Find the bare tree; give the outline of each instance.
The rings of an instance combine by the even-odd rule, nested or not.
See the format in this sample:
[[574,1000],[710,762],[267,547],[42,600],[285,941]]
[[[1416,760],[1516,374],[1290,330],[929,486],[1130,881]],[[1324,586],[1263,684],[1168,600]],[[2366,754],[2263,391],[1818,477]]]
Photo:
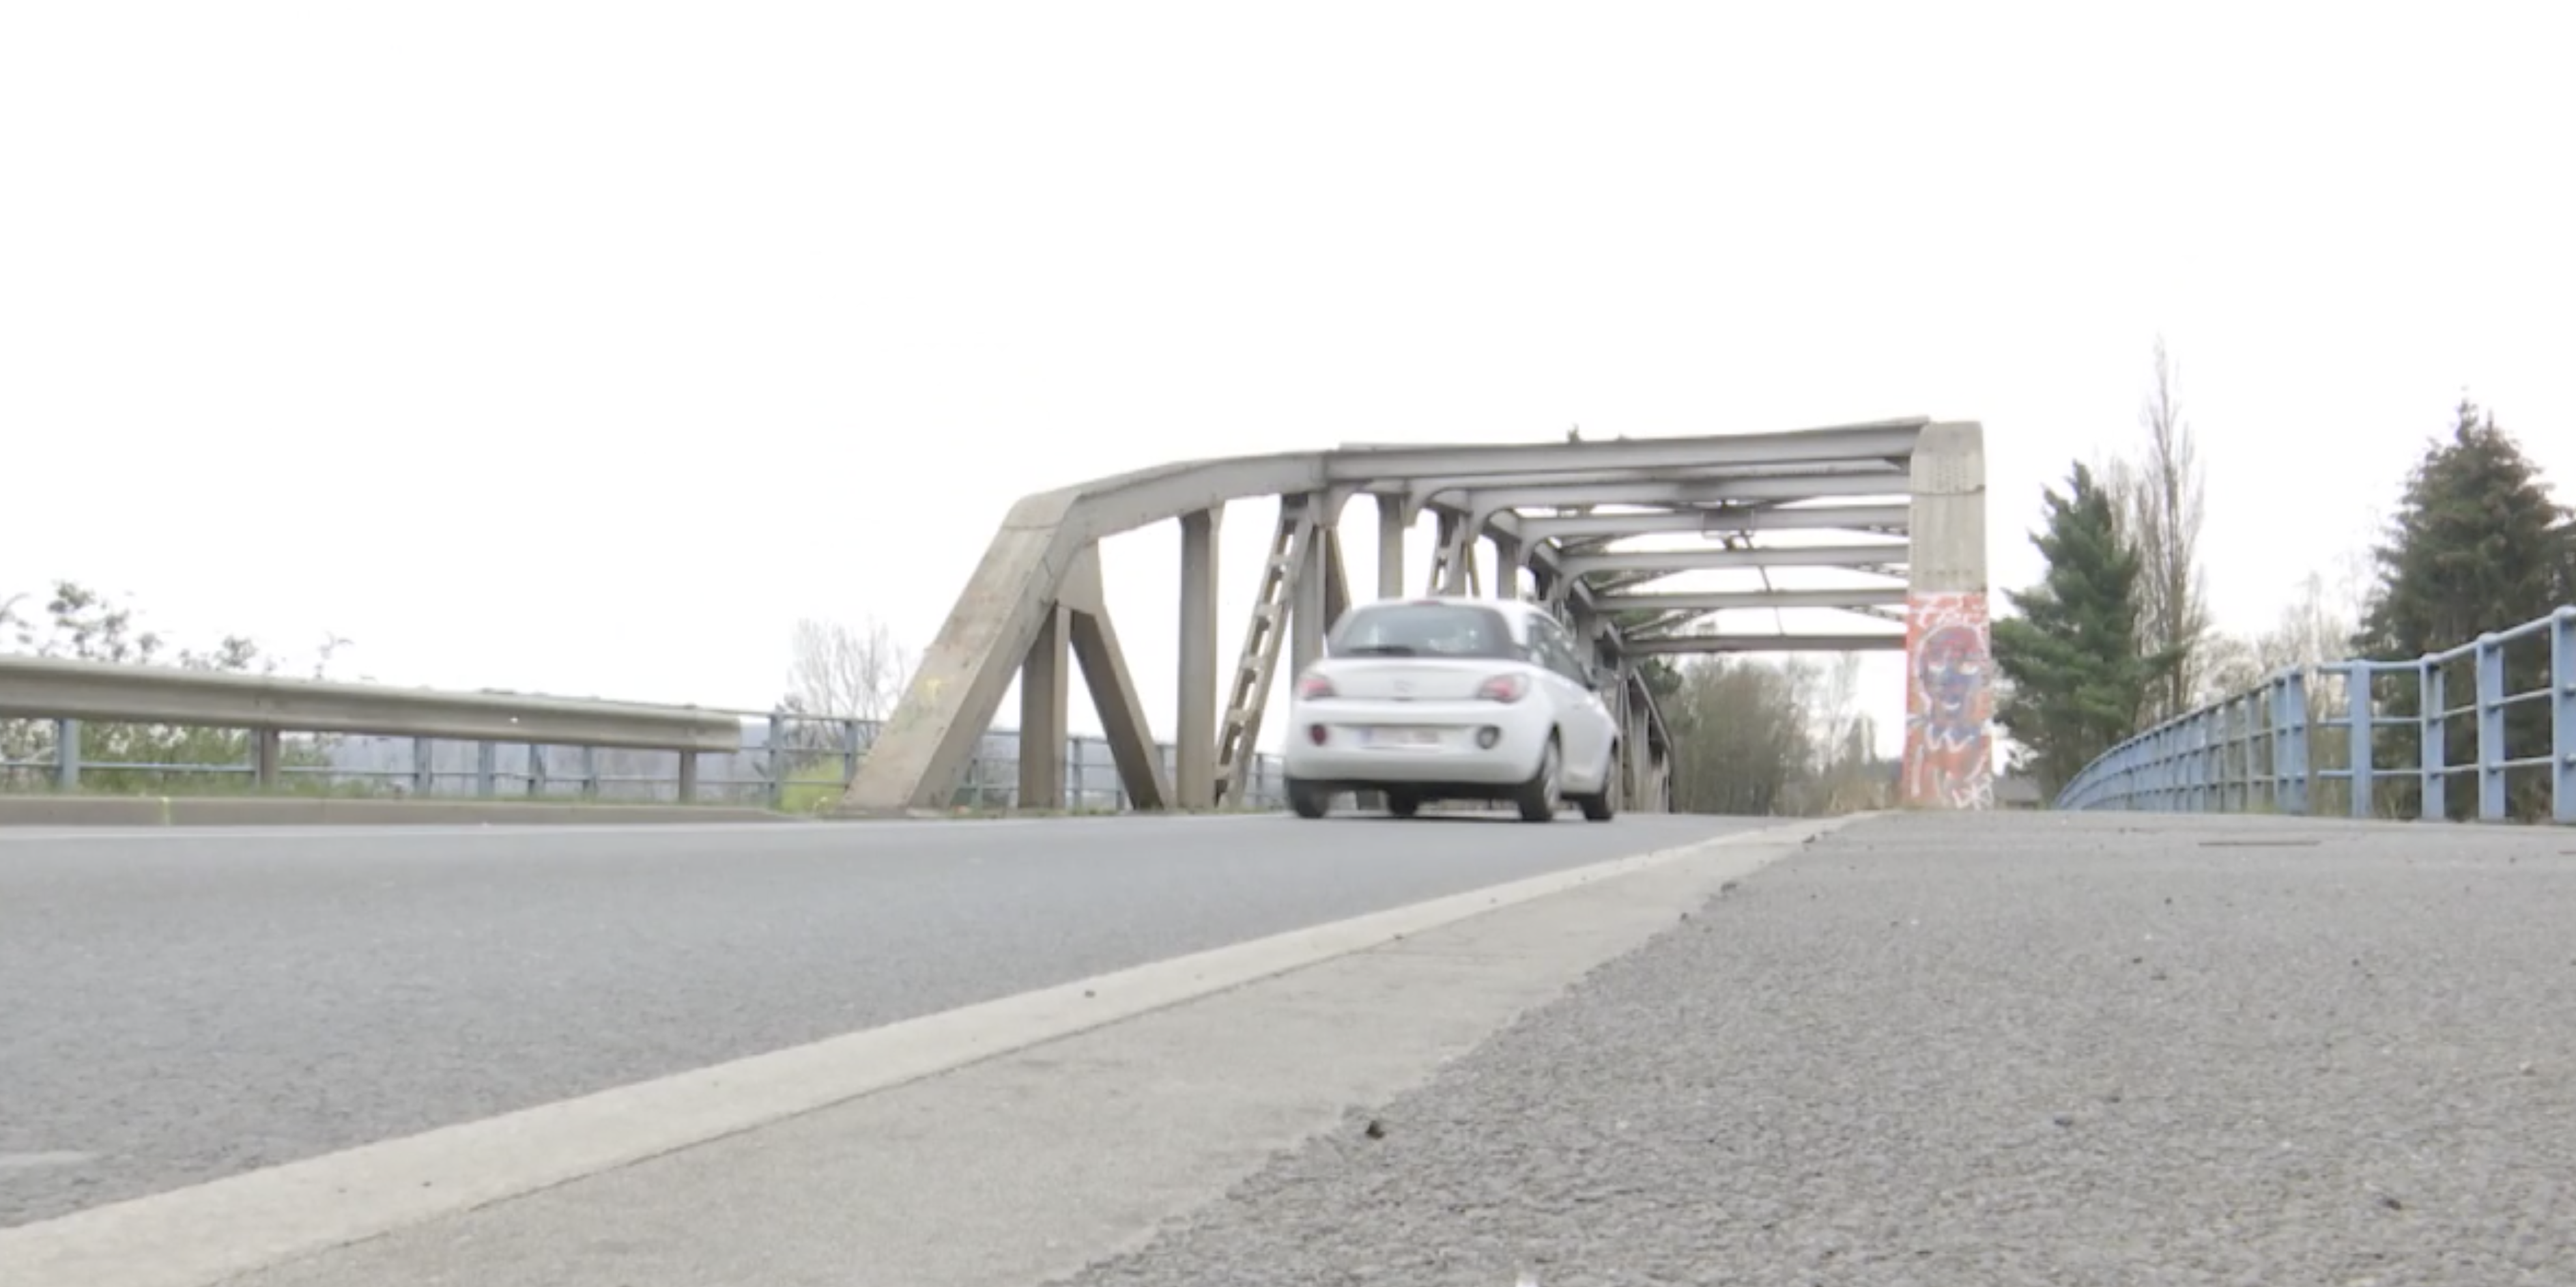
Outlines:
[[[2348,583],[2331,588],[2324,574],[2311,571],[2303,581],[2296,598],[2284,607],[2274,627],[2252,638],[2212,634],[2207,639],[2196,702],[2207,703],[2235,696],[2254,688],[2270,676],[2289,669],[2313,670],[2318,666],[2347,658],[2358,617],[2357,596]],[[2320,710],[2340,700],[2322,687],[2311,692],[2311,709]]]
[[2160,335],[2155,343],[2150,387],[2140,417],[2147,436],[2141,458],[2133,467],[2124,462],[2112,470],[2111,483],[2121,503],[2122,536],[2140,556],[2138,638],[2141,654],[2166,658],[2170,668],[2151,694],[2147,720],[2159,721],[2190,708],[2203,686],[2199,676],[2209,632],[2205,575],[2196,554],[2205,516],[2204,486],[2195,438],[2184,414],[2177,366]]
[[1818,735],[1822,743],[1830,747],[1838,746],[1845,740],[1857,717],[1861,656],[1854,651],[1837,654],[1832,662],[1822,667],[1817,680],[1814,719]]
[[912,660],[883,623],[870,620],[862,628],[809,618],[798,620],[793,631],[787,707],[797,713],[843,719],[878,720],[884,718],[899,700],[909,677]]

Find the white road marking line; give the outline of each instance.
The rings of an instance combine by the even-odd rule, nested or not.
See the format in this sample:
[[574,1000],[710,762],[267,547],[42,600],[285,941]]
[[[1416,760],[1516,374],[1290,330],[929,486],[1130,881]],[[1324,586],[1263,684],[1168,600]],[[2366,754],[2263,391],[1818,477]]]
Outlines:
[[1796,847],[1848,820],[1826,820],[1750,831],[1530,878],[1180,957],[765,1054],[101,1207],[0,1232],[0,1283],[80,1283],[88,1287],[204,1287],[269,1265],[511,1198],[763,1126],[1000,1055],[1378,946],[1491,911],[1728,847]]

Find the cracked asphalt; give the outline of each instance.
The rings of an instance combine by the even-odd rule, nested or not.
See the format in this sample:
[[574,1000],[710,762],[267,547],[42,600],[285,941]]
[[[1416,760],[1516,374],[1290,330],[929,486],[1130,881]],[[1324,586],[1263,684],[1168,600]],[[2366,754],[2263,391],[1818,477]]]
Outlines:
[[2561,1287],[2576,1280],[2576,836],[2563,831],[2348,824],[2285,819],[1919,816],[1862,823],[1743,883],[1639,952],[1604,967],[1398,1100],[1365,1108],[1137,1249],[1081,1273],[1080,1287],[1204,1284],[1976,1284]]

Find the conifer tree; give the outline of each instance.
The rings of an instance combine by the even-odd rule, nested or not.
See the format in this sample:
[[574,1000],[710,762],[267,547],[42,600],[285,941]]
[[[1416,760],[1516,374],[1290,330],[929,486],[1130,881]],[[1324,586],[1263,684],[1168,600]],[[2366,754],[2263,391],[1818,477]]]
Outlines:
[[2006,595],[2017,615],[1996,619],[1991,628],[1995,663],[2004,680],[1997,720],[2026,751],[2026,767],[2046,793],[2053,793],[2086,764],[2136,731],[2149,691],[2173,666],[2170,656],[2144,657],[2138,649],[2140,555],[2123,537],[2117,498],[2080,462],[2073,467],[2066,493],[2051,489],[2044,495],[2044,527],[2031,538],[2048,563],[2041,585]]
[[[2543,616],[2568,599],[2576,551],[2568,536],[2570,511],[2554,502],[2538,470],[2492,416],[2464,398],[2448,438],[2433,441],[2413,469],[2385,541],[2373,551],[2379,575],[2354,643],[2366,658],[2407,662]],[[2547,712],[2536,703],[2522,703],[2507,714],[2509,755],[2546,743]],[[2548,661],[2543,649],[2526,648],[2507,652],[2507,691],[2527,691],[2545,685]],[[2420,762],[2420,741],[2413,728],[2399,726],[2378,739],[2381,766],[2410,769]],[[2476,752],[2474,720],[2454,718],[2445,739],[2445,764],[2469,763]],[[2401,681],[2378,695],[2382,713],[2406,717],[2420,710],[2420,688]],[[2474,787],[2462,778],[2447,794],[2448,813],[2466,817],[2475,807]],[[2474,682],[2465,666],[2450,678],[2444,704],[2456,709],[2475,697],[2460,686]],[[2401,777],[2395,785],[2409,813],[2416,807],[2414,782]]]

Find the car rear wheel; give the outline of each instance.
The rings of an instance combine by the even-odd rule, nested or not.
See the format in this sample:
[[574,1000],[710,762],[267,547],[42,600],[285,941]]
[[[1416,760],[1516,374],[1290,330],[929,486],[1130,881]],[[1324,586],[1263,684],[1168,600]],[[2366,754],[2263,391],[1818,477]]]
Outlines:
[[1614,797],[1615,781],[1619,767],[1617,748],[1614,746],[1607,758],[1599,791],[1593,794],[1575,797],[1585,818],[1589,822],[1606,822],[1613,819],[1615,811]]
[[1539,767],[1531,779],[1520,788],[1515,799],[1521,819],[1526,822],[1542,823],[1552,821],[1560,803],[1561,751],[1558,739],[1552,734],[1544,749]]
[[1286,794],[1292,811],[1300,818],[1312,820],[1326,818],[1330,807],[1330,794],[1316,785],[1290,778],[1286,785]]
[[1390,815],[1399,819],[1409,819],[1416,816],[1422,803],[1418,797],[1407,793],[1388,792],[1385,798],[1386,808]]

